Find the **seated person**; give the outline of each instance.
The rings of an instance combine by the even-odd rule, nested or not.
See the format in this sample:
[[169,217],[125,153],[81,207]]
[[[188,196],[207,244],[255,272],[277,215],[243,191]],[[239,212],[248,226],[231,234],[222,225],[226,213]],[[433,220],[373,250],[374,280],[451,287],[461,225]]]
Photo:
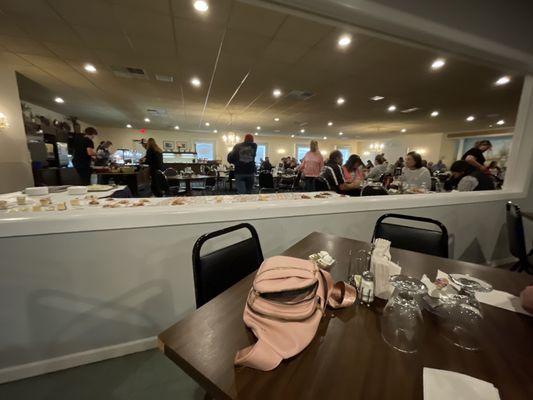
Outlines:
[[265,160],[263,161],[262,162],[259,169],[260,172],[271,172],[273,168],[272,164],[270,162],[269,157],[265,157]]
[[388,167],[386,163],[386,160],[384,156],[380,154],[379,154],[375,156],[375,167],[371,168],[367,176],[367,179],[370,179],[374,181],[379,181],[382,176],[388,171]]
[[495,189],[494,182],[491,177],[487,175],[466,161],[462,160],[459,160],[454,162],[450,168],[452,175],[445,183],[444,188],[449,191],[455,188],[460,191],[470,191],[493,190]]
[[347,183],[344,178],[342,168],[343,157],[341,152],[339,150],[335,150],[330,153],[329,158],[325,164],[321,174],[321,177],[325,179],[330,190],[334,190],[338,193],[352,195],[359,195],[358,182],[351,183]]
[[407,154],[405,161],[405,166],[402,170],[401,180],[405,184],[415,188],[421,188],[425,186],[428,191],[431,187],[431,176],[429,170],[423,166],[421,155],[413,151],[412,151]]
[[358,182],[360,187],[364,179],[364,175],[362,169],[363,163],[359,156],[353,153],[342,167],[344,178],[347,183]]

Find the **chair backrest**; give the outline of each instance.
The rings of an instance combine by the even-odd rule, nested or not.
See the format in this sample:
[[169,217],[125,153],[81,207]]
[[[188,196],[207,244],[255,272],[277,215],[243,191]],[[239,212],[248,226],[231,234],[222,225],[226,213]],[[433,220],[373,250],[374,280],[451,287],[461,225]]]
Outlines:
[[[197,309],[257,269],[263,261],[263,256],[258,235],[254,227],[247,223],[242,223],[237,225],[203,235],[195,243],[192,256],[196,303]],[[222,236],[241,229],[248,229],[252,237],[204,255],[200,255],[203,244],[211,239]]]
[[369,185],[364,187],[361,191],[361,196],[371,196],[384,195],[388,195],[388,193],[386,189],[382,186],[375,186]]
[[506,221],[509,245],[509,249],[512,255],[522,260],[523,260],[527,257],[525,240],[522,217],[521,212],[519,207],[511,202],[506,203]]
[[[404,249],[441,257],[448,258],[448,232],[445,226],[440,222],[429,218],[397,214],[385,214],[377,220],[374,231],[372,241],[376,238],[382,238],[390,241],[392,247]],[[425,229],[416,227],[386,223],[382,222],[387,218],[393,218],[426,223],[431,224],[439,228],[439,230]]]
[[331,189],[327,181],[324,177],[320,176],[315,178],[315,191],[330,191]]
[[274,188],[274,182],[273,177],[271,173],[264,172],[260,172],[262,173],[259,173],[259,184],[260,188]]

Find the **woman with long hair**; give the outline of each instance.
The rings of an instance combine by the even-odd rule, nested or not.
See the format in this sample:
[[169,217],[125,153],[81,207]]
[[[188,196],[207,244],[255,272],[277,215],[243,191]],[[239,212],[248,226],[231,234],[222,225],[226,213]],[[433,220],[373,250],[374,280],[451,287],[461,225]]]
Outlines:
[[364,179],[364,175],[362,169],[363,163],[359,156],[355,154],[352,154],[343,166],[342,169],[345,180],[348,183],[355,183],[360,186]]
[[163,193],[163,181],[164,177],[161,172],[163,168],[163,151],[156,142],[154,138],[149,138],[146,143],[146,153],[141,161],[149,166],[149,171],[151,179],[151,189],[154,196],[158,197],[162,197]]
[[299,170],[303,174],[304,188],[305,191],[315,191],[315,179],[319,176],[324,165],[324,161],[322,156],[319,150],[318,143],[315,139],[310,142],[310,149],[305,155],[300,165]]

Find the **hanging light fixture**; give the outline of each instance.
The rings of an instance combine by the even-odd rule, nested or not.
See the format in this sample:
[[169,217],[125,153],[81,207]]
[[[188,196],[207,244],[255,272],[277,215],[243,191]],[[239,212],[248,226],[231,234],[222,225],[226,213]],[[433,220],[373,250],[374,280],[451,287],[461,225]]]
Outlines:
[[224,142],[227,146],[233,146],[239,142],[240,142],[240,137],[234,133],[232,132],[230,132],[226,135],[225,133],[222,137],[222,138]]

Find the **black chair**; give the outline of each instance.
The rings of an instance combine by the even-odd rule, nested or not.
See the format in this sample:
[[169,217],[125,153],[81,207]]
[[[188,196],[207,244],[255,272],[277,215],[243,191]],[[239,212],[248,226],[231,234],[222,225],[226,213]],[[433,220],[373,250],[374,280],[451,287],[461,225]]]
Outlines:
[[[438,221],[429,218],[405,215],[397,214],[386,214],[377,219],[372,239],[378,238],[382,238],[390,241],[392,247],[448,258],[448,233],[446,227]],[[421,222],[437,226],[440,230],[426,229],[382,222],[388,218],[393,218],[411,221]]]
[[[237,225],[203,235],[195,243],[192,256],[196,303],[197,309],[257,269],[263,261],[263,256],[258,235],[254,227],[247,223],[242,223]],[[247,229],[251,232],[251,237],[242,241],[204,255],[200,255],[203,244],[211,239],[222,236],[241,229]]]
[[328,182],[324,177],[320,176],[315,178],[315,191],[330,191],[331,189]]
[[260,172],[259,175],[259,186],[261,189],[264,188],[274,188],[274,183],[273,176],[271,172]]
[[511,270],[520,272],[525,271],[529,273],[533,273],[533,248],[528,254],[526,248],[524,230],[521,212],[519,207],[511,202],[506,203],[506,221],[509,244],[509,249],[512,255],[520,259],[511,268]]
[[382,186],[375,186],[369,185],[364,187],[361,191],[361,196],[373,196],[384,195],[388,195],[388,193],[386,189]]

